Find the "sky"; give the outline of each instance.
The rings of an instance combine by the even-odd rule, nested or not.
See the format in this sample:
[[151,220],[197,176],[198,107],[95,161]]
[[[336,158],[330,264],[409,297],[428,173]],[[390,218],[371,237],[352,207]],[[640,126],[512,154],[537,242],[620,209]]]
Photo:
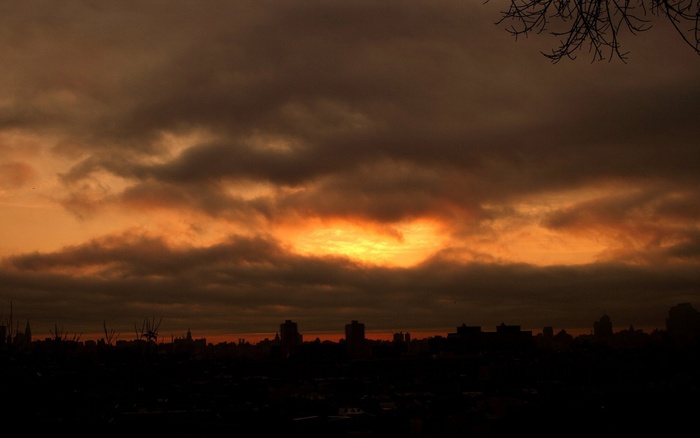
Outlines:
[[159,336],[228,339],[273,337],[285,319],[296,322],[304,339],[341,333],[353,319],[365,324],[367,335],[398,332],[447,334],[465,323],[493,332],[502,323],[539,333],[545,325],[572,333],[592,331],[594,321],[608,314],[615,330],[664,328],[669,308],[684,301],[700,307],[700,59],[662,19],[653,18],[651,31],[620,35],[627,60],[594,61],[586,49],[555,64],[541,54],[556,48],[559,39],[545,33],[514,39],[499,20],[506,0],[268,1],[34,1],[2,3],[0,15],[0,269],[0,319],[17,332],[29,321],[34,339],[58,335],[86,340],[103,337],[105,328],[125,340],[135,339],[147,321],[158,322]]

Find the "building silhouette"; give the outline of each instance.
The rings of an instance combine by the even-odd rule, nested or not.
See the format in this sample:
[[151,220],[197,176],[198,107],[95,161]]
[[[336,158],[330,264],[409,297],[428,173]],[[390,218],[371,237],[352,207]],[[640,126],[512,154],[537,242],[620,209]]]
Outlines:
[[400,343],[398,344],[405,343],[410,343],[411,338],[409,333],[397,332],[399,333],[394,333],[392,336],[394,344],[395,343]]
[[482,331],[481,326],[469,326],[463,323],[461,326],[456,327],[456,331],[447,334],[447,348],[456,353],[473,353],[478,351],[495,350],[501,349],[506,350],[519,350],[534,348],[534,339],[531,331],[526,331],[522,330],[520,325],[506,325],[504,322],[497,326],[495,332]]
[[365,327],[364,323],[360,323],[356,320],[352,320],[351,323],[345,325],[345,330],[346,350],[349,358],[357,358],[365,356],[367,353],[367,344],[365,336]]
[[303,341],[303,336],[299,333],[297,323],[286,319],[284,323],[280,324],[279,331],[280,348],[283,357],[289,357],[297,347],[301,345]]
[[666,330],[671,341],[678,347],[688,347],[700,343],[700,313],[689,303],[680,303],[669,309],[668,316],[666,320]]
[[606,341],[610,340],[613,336],[613,327],[611,319],[608,315],[604,314],[599,320],[594,322],[593,330],[593,334],[596,339],[600,341]]

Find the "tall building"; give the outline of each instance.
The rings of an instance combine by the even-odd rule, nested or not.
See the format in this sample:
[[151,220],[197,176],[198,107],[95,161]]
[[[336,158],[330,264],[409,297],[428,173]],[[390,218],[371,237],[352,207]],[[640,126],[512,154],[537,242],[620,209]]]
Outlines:
[[613,337],[613,328],[611,320],[608,315],[603,315],[599,320],[594,322],[594,326],[593,331],[594,336],[599,339],[608,339]]
[[290,320],[285,320],[285,322],[280,325],[279,333],[280,337],[280,346],[283,357],[288,357],[302,342],[302,335],[298,331],[297,323]]
[[360,323],[356,320],[352,320],[350,324],[345,324],[345,336],[347,352],[348,356],[352,358],[362,357],[366,351],[365,327],[364,323]]
[[677,346],[684,347],[696,344],[700,342],[700,313],[689,303],[680,303],[669,309],[668,316],[666,320],[666,330],[671,341]]

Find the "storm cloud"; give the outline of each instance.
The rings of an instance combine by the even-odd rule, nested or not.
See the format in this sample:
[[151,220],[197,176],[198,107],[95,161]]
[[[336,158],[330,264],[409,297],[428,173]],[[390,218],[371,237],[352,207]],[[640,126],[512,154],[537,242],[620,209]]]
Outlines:
[[624,36],[628,62],[590,62],[586,56],[553,64],[540,54],[557,42],[542,34],[515,41],[498,22],[504,1],[344,1],[275,2],[261,1],[60,3],[45,1],[4,4],[0,113],[0,201],[3,207],[0,277],[0,313],[7,315],[10,305],[41,334],[60,323],[73,332],[97,333],[105,320],[125,333],[145,316],[163,315],[163,331],[217,335],[274,332],[282,321],[293,318],[304,332],[340,332],[349,320],[362,320],[370,330],[444,333],[463,323],[491,327],[504,322],[538,330],[545,326],[584,330],[605,313],[620,327],[662,328],[668,308],[680,302],[698,303],[700,164],[698,109],[700,98],[700,61],[667,24],[655,21],[650,32]]

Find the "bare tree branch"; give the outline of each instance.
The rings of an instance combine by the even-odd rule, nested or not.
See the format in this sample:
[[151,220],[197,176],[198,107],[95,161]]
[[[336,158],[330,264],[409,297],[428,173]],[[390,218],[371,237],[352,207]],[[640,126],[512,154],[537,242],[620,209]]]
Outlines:
[[502,11],[502,15],[497,24],[509,23],[506,30],[516,38],[533,33],[547,33],[559,38],[559,46],[544,55],[555,63],[564,58],[575,59],[575,53],[586,48],[592,55],[592,61],[617,58],[625,62],[628,54],[621,49],[620,40],[621,34],[626,31],[633,35],[651,29],[651,17],[666,17],[682,39],[695,53],[700,55],[700,0],[511,0],[507,10]]
[[162,321],[162,316],[156,324],[155,316],[151,319],[145,318],[140,329],[135,325],[136,334],[136,338],[139,339],[145,338],[145,340],[149,343],[158,341],[158,330],[160,325]]
[[112,346],[113,342],[117,340],[119,336],[119,334],[115,333],[114,329],[111,329],[108,331],[106,323],[107,322],[103,320],[103,327],[105,335],[105,340],[107,345]]

